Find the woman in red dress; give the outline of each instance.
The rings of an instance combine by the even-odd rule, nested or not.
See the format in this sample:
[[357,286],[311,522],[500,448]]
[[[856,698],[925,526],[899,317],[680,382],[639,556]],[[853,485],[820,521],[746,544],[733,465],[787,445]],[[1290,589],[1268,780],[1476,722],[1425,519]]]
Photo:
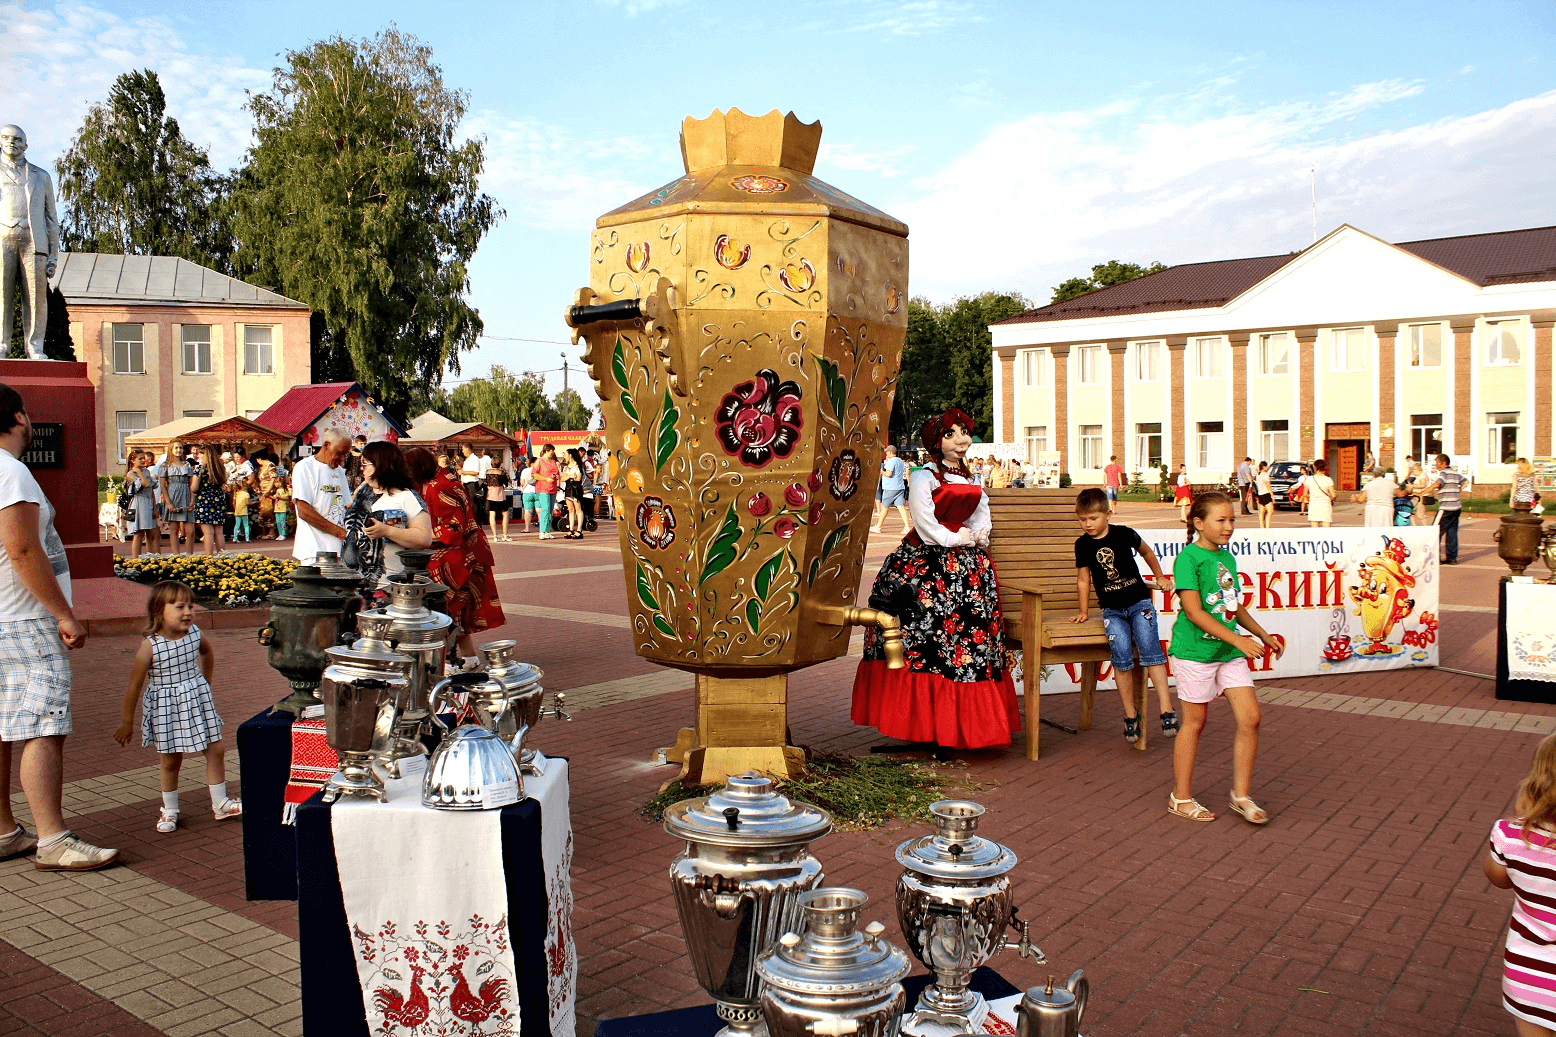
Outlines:
[[427,570],[432,577],[450,589],[447,596],[448,614],[461,629],[458,648],[464,659],[476,656],[472,633],[500,627],[506,623],[494,581],[494,559],[482,528],[475,517],[472,505],[457,475],[446,467],[439,467],[433,455],[421,447],[406,451],[406,466],[418,486],[432,522],[433,554]]
[[856,724],[874,726],[887,736],[954,749],[973,749],[1008,745],[1021,722],[1013,681],[1005,666],[1003,628],[994,566],[986,550],[991,523],[987,497],[962,460],[971,442],[972,420],[955,408],[925,424],[920,437],[932,460],[909,478],[908,506],[914,527],[883,564],[872,589],[870,605],[900,618],[907,668],[892,671],[886,667],[878,630],[867,629],[864,655],[853,688],[852,718]]

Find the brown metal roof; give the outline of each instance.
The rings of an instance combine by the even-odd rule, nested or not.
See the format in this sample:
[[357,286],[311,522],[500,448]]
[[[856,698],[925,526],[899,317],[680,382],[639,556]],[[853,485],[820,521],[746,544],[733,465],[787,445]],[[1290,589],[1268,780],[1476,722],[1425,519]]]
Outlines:
[[[1223,306],[1301,254],[1292,254],[1179,265],[1117,285],[1101,289],[1071,299],[1030,310],[994,323],[1016,324],[1205,308]],[[1397,243],[1399,247],[1480,285],[1556,280],[1556,227],[1539,228]]]

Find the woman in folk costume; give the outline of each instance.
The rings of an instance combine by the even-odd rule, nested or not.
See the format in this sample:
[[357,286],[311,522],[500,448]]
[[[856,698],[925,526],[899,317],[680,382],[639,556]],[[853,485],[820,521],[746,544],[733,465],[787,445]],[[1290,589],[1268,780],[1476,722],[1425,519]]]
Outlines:
[[867,629],[864,655],[853,686],[852,720],[857,724],[875,727],[887,736],[961,750],[1008,745],[1021,722],[1013,681],[1005,667],[1003,627],[994,566],[986,550],[991,523],[987,498],[962,460],[971,442],[972,419],[954,408],[924,425],[920,436],[931,460],[909,478],[908,506],[914,527],[884,563],[874,583],[869,604],[900,619],[906,668],[888,670],[877,629]]

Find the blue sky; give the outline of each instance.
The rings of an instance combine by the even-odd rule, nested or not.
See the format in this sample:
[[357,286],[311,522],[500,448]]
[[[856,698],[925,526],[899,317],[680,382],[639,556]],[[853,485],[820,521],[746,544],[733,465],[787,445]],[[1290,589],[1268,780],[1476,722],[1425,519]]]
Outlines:
[[1291,251],[1312,241],[1308,167],[1316,164],[1320,234],[1345,221],[1392,241],[1556,223],[1556,6],[1546,1],[1453,3],[999,3],[976,0],[794,0],[781,4],[698,3],[693,0],[579,0],[573,3],[32,2],[0,3],[0,117],[29,131],[31,159],[50,166],[117,73],[142,66],[158,70],[183,129],[223,167],[238,163],[248,138],[244,91],[265,88],[283,52],[327,35],[368,36],[392,22],[431,45],[448,83],[471,95],[466,131],[488,137],[487,187],[509,214],[483,244],[473,267],[473,294],[491,338],[462,362],[466,378],[496,363],[535,371],[559,368],[568,333],[559,316],[586,272],[592,218],[680,173],[677,132],[681,118],[735,105],[754,114],[777,108],[825,124],[817,175],[909,223],[913,292],[940,302],[988,288],[1013,289],[1044,303],[1053,285],[1108,258],[1174,263]]

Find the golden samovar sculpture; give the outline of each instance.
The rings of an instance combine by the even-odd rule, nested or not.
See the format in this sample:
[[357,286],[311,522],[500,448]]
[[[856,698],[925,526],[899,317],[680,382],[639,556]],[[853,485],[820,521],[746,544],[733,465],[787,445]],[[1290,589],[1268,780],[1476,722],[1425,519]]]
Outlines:
[[600,398],[616,470],[610,487],[621,503],[620,539],[636,651],[645,658],[697,674],[696,723],[677,742],[683,781],[710,782],[750,770],[792,775],[803,769],[802,751],[787,744],[787,674],[847,653],[851,623],[882,626],[889,660],[902,665],[896,618],[854,606],[907,322],[907,228],[902,223],[811,176],[822,128],[776,111],[755,118],[733,109],[682,125],[684,177],[600,217],[592,239],[590,287],[580,289],[568,314]]

